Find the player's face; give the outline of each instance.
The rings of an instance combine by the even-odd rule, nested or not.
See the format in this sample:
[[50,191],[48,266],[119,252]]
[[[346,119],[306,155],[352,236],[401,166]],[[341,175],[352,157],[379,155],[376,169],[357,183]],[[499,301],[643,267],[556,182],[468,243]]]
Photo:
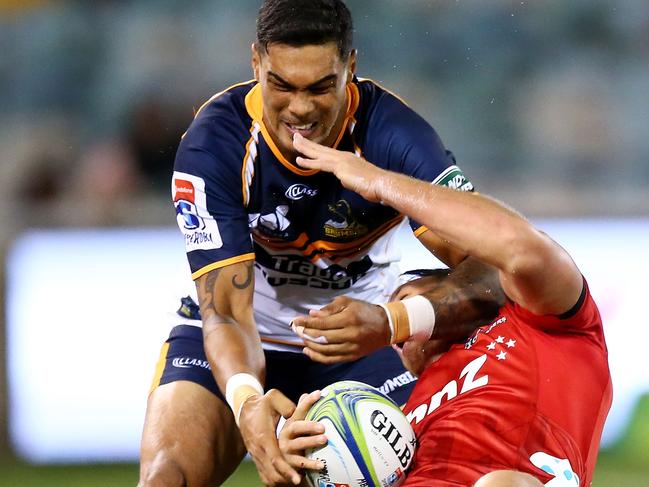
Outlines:
[[355,51],[346,60],[342,59],[335,42],[325,44],[295,47],[277,43],[269,45],[266,52],[258,52],[253,44],[252,62],[255,78],[259,81],[262,92],[264,124],[281,152],[290,160],[294,160],[296,154],[292,144],[293,134],[297,132],[315,142],[330,146],[334,144],[344,123],[347,107],[347,97],[346,86],[352,79],[355,66]]

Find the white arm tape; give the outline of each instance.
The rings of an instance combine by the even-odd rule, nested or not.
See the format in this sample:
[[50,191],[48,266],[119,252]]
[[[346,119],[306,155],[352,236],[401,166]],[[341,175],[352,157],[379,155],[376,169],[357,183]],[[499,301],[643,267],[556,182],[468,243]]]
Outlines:
[[256,377],[247,373],[238,373],[231,376],[227,381],[225,394],[227,402],[234,414],[237,426],[239,423],[239,418],[242,407],[245,400],[255,394],[248,395],[241,401],[235,400],[237,395],[237,390],[243,387],[253,390],[260,395],[264,395],[263,387]]
[[407,312],[410,329],[410,336],[420,341],[426,341],[430,339],[433,333],[435,324],[435,311],[431,302],[423,296],[413,296],[402,300]]

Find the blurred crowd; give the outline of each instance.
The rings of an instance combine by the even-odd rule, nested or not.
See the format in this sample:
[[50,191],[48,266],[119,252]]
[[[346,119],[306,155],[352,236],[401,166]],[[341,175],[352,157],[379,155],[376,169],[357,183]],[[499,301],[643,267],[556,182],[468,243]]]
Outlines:
[[[649,4],[646,0],[506,1],[502,0],[347,0],[355,18],[360,76],[373,79],[398,93],[435,126],[477,188],[500,197],[531,215],[648,215],[649,209]],[[0,0],[0,220],[10,232],[33,226],[157,225],[173,223],[168,185],[176,147],[195,110],[214,93],[234,83],[251,78],[249,58],[259,0],[99,0],[92,2],[53,0]]]

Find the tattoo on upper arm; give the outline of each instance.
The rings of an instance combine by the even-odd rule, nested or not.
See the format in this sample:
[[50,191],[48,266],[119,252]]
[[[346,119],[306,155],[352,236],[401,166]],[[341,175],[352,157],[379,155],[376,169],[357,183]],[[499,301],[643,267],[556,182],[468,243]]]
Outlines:
[[209,272],[205,277],[206,278],[199,281],[197,289],[202,317],[207,317],[207,315],[212,313],[216,314],[215,293],[216,282],[222,269],[216,269]]
[[[244,291],[244,295],[248,293],[254,280],[254,269],[252,263],[247,262],[242,265],[238,264],[234,267],[229,266],[212,270],[197,281],[197,288],[201,315],[204,321],[214,316],[221,317],[226,316],[230,316],[235,308],[238,310],[242,302],[240,300],[242,295],[239,291]],[[219,279],[225,280],[230,279],[233,290],[238,290],[235,294],[230,294],[228,299],[227,288],[227,282],[219,281]],[[236,306],[233,304],[232,299],[236,299]],[[225,283],[226,289],[222,288]],[[223,270],[227,274],[222,274]]]
[[240,274],[234,274],[231,281],[234,287],[241,290],[245,289],[251,285],[253,278],[254,272],[252,263],[247,263],[245,267],[246,269],[246,276],[242,283],[236,281]]

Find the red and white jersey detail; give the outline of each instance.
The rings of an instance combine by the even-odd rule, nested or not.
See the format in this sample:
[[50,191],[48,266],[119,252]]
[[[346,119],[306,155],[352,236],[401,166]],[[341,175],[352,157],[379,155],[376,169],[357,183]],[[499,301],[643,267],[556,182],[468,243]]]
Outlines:
[[456,345],[422,374],[404,410],[411,422],[419,441],[412,469],[404,486],[446,486],[471,485],[484,474],[497,469],[512,469],[530,473],[550,486],[587,486],[591,483],[604,422],[611,404],[612,392],[606,346],[599,312],[586,287],[583,303],[572,317],[536,316],[512,302],[501,308],[499,317],[490,325],[479,328],[465,345]]

